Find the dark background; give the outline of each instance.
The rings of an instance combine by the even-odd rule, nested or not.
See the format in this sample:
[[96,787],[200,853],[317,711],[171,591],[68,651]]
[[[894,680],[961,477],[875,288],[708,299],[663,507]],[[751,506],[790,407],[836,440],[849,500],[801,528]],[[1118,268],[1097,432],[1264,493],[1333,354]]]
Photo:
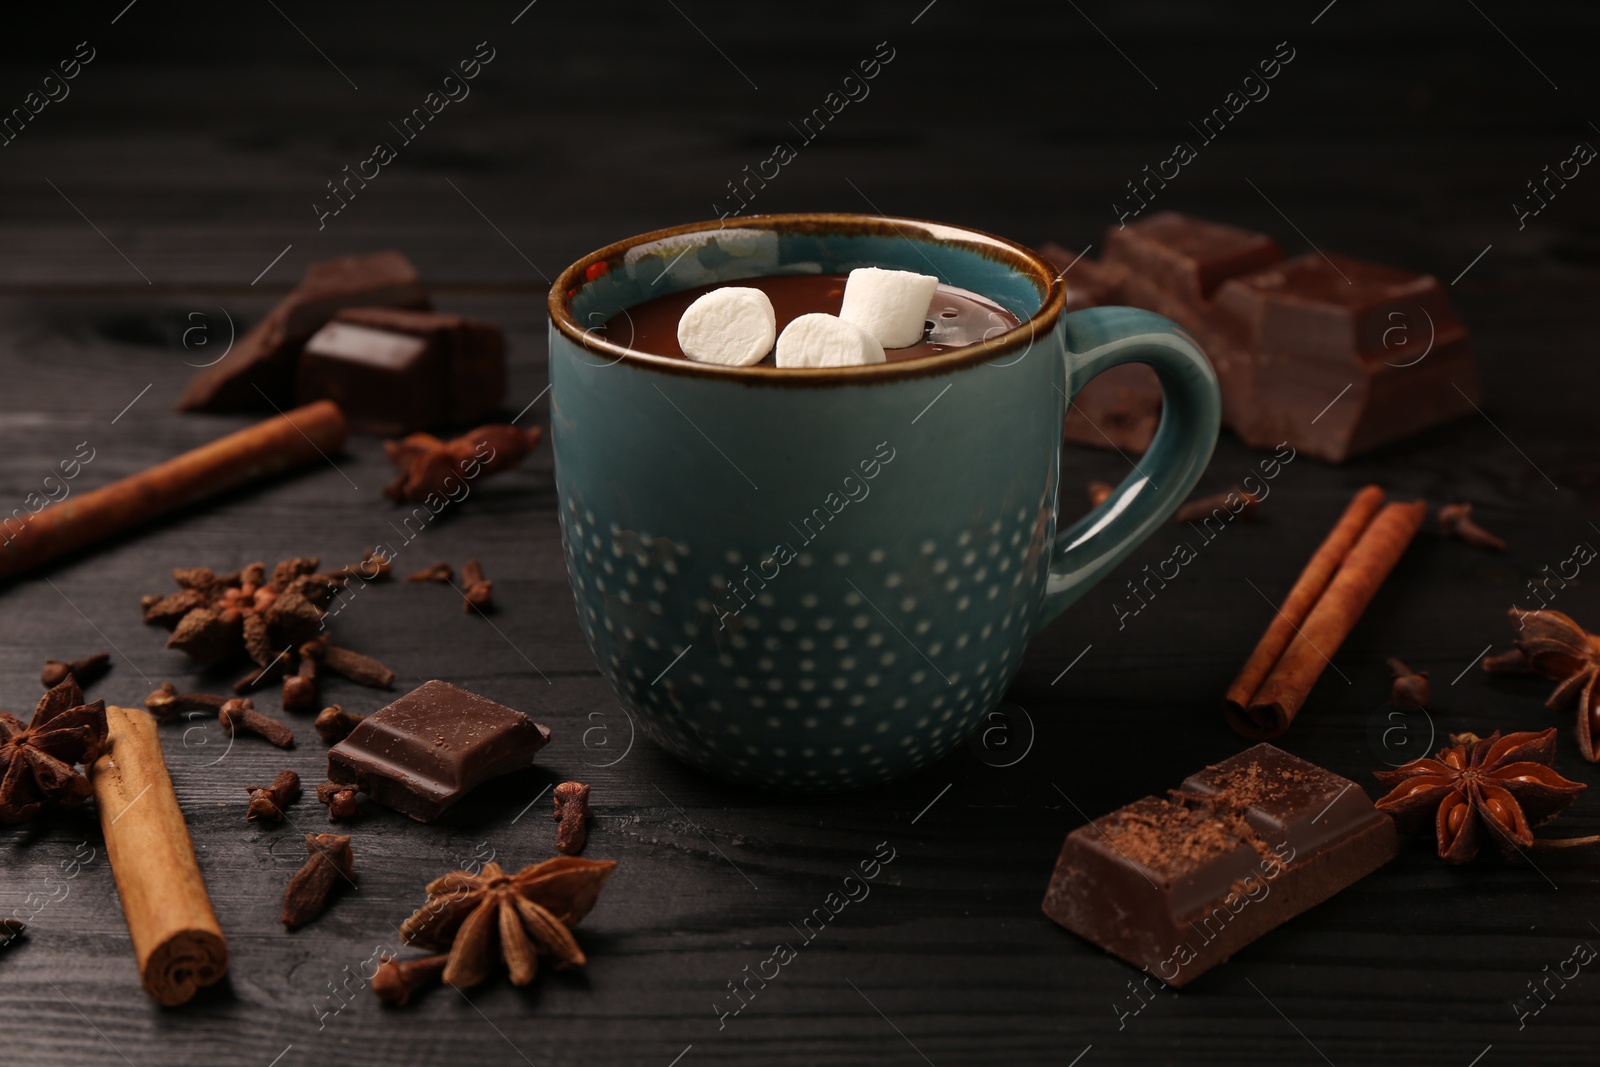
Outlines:
[[[4,828],[0,914],[11,914],[75,853],[97,855],[0,958],[0,994],[9,1009],[0,1062],[73,1064],[716,1063],[1203,1063],[1559,1064],[1592,1058],[1600,979],[1586,970],[1520,1027],[1513,1001],[1600,932],[1595,859],[1582,849],[1448,869],[1415,841],[1396,863],[1261,940],[1183,992],[1121,1019],[1135,971],[1042,919],[1038,905],[1064,833],[1243,746],[1221,721],[1219,697],[1283,594],[1354,489],[1369,481],[1438,503],[1467,499],[1512,548],[1501,556],[1422,536],[1338,655],[1283,746],[1366,783],[1387,754],[1426,750],[1430,732],[1561,727],[1558,769],[1599,786],[1537,680],[1488,681],[1470,664],[1511,637],[1504,614],[1535,574],[1597,539],[1594,306],[1600,291],[1600,178],[1585,171],[1520,232],[1511,202],[1595,130],[1592,9],[1490,0],[1412,4],[981,3],[714,5],[702,0],[588,4],[502,5],[112,2],[7,13],[0,110],[8,110],[86,39],[98,56],[0,155],[0,494],[8,513],[84,440],[96,450],[75,488],[104,484],[248,421],[172,413],[189,367],[270,306],[314,259],[393,246],[415,261],[442,307],[502,323],[514,347],[509,415],[546,419],[544,280],[589,249],[641,230],[708,217],[725,189],[886,40],[896,59],[764,190],[751,210],[877,210],[977,226],[1024,241],[1099,245],[1125,181],[1159,158],[1284,40],[1296,59],[1161,195],[1166,206],[1274,233],[1290,254],[1317,246],[1451,278],[1486,381],[1484,412],[1336,469],[1302,458],[1283,470],[1257,523],[1232,527],[1122,631],[1110,607],[1124,578],[1172,551],[1159,536],[1036,641],[1009,696],[1009,730],[890,789],[818,801],[735,792],[681,767],[640,738],[622,759],[630,728],[581,640],[561,562],[548,450],[482,488],[396,562],[402,570],[477,555],[498,584],[492,627],[442,587],[374,587],[336,620],[340,638],[397,666],[404,688],[439,676],[527,710],[556,732],[535,773],[488,788],[426,828],[381,811],[354,828],[360,889],[292,936],[276,922],[282,888],[323,813],[308,797],[279,830],[243,822],[244,788],[290,765],[317,782],[324,748],[308,728],[291,754],[196,723],[165,727],[166,754],[233,957],[229,983],[174,1011],[145,998],[92,812]],[[168,590],[167,570],[314,553],[339,564],[390,533],[380,445],[358,437],[337,462],[217,501],[0,590],[0,705],[27,716],[43,659],[116,647],[116,669],[92,693],[131,704],[161,680],[216,688],[139,622],[138,596]],[[592,781],[597,814],[587,855],[621,863],[580,937],[592,956],[586,974],[431,993],[406,1012],[385,1011],[351,976],[420,900],[422,881],[490,850],[511,869],[551,854],[545,785],[571,776]],[[310,205],[482,40],[497,51],[484,74],[320,233]],[[898,851],[867,900],[850,906],[724,1029],[713,1006],[884,840]],[[1384,745],[1387,654],[1433,672],[1435,712]],[[1081,482],[1127,471],[1116,453],[1069,450],[1062,513],[1082,510]],[[1235,483],[1259,458],[1224,435],[1203,488]],[[1552,605],[1600,626],[1594,579],[1585,572]],[[1600,832],[1600,793],[1582,797],[1554,833]],[[332,683],[326,697],[371,712],[382,695]]]

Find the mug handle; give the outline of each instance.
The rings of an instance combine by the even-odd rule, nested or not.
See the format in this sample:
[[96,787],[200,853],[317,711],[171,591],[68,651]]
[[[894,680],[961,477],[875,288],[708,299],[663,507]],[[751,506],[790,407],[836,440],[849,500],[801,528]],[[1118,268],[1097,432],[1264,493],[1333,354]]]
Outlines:
[[1152,312],[1126,307],[1095,307],[1070,313],[1059,320],[1069,397],[1074,397],[1089,380],[1110,368],[1133,361],[1153,367],[1162,387],[1162,411],[1152,443],[1131,472],[1105,501],[1056,536],[1037,627],[1042,628],[1097,583],[1163,523],[1192,490],[1210,459],[1220,427],[1221,402],[1215,373],[1197,343],[1176,324]]

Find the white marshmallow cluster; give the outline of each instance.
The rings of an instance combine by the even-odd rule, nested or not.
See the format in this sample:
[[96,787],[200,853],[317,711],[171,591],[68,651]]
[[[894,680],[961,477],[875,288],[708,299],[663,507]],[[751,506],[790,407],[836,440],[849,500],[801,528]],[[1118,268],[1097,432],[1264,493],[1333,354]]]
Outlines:
[[[775,361],[778,367],[829,368],[884,363],[886,349],[911,347],[923,339],[928,309],[939,283],[936,276],[870,267],[850,271],[839,316],[813,312],[795,318],[776,339]],[[727,366],[748,366],[759,362],[774,348],[775,314],[768,295],[756,288],[729,286],[710,291],[695,300],[680,318],[677,334],[680,347],[688,359]]]

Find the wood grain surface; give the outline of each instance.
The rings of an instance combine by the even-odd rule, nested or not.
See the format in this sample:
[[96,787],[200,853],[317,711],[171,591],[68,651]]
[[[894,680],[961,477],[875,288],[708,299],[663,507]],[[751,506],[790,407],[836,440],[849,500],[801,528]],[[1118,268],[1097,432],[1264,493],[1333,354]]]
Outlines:
[[[95,56],[0,152],[0,511],[9,512],[84,441],[95,451],[75,486],[98,486],[245,424],[245,418],[174,414],[187,375],[269,307],[314,259],[393,246],[413,258],[444,308],[503,324],[512,344],[509,416],[546,420],[546,280],[591,248],[652,227],[700,218],[885,40],[896,57],[750,204],[753,210],[883,210],[1098,250],[1124,189],[1285,40],[1296,57],[1156,201],[1275,234],[1291,253],[1318,247],[1437,274],[1470,330],[1486,385],[1483,412],[1336,469],[1302,458],[1285,467],[1257,521],[1229,528],[1123,629],[1112,607],[1126,578],[1172,551],[1159,535],[1035,641],[987,746],[979,742],[891,789],[803,800],[732,790],[696,774],[637,737],[583,644],[562,562],[548,449],[491,482],[402,551],[398,569],[481,558],[501,609],[486,622],[443,586],[372,587],[337,617],[339,638],[396,666],[402,688],[438,676],[529,712],[555,732],[535,771],[486,787],[432,826],[380,811],[353,828],[359,888],[297,934],[278,924],[280,895],[324,813],[308,796],[279,829],[244,822],[245,789],[290,766],[314,785],[326,761],[307,717],[289,753],[198,720],[163,727],[167,759],[233,959],[228,982],[171,1011],[144,996],[93,812],[56,816],[0,831],[0,914],[29,917],[29,935],[0,952],[0,994],[9,1010],[0,1063],[85,1065],[781,1064],[1569,1064],[1593,1058],[1600,978],[1586,970],[1520,1022],[1514,1004],[1585,941],[1600,944],[1600,856],[1579,849],[1449,869],[1419,840],[1389,867],[1262,939],[1186,990],[1134,1009],[1132,969],[1044,920],[1038,906],[1064,834],[1245,745],[1223,723],[1220,697],[1284,594],[1355,488],[1370,481],[1438,503],[1467,500],[1512,549],[1499,556],[1424,534],[1339,652],[1282,746],[1361,782],[1397,750],[1420,754],[1450,731],[1562,727],[1558,769],[1598,787],[1538,680],[1485,678],[1472,663],[1511,637],[1504,611],[1581,542],[1598,542],[1595,309],[1600,292],[1600,177],[1583,170],[1521,227],[1512,202],[1581,140],[1598,144],[1593,9],[1504,3],[936,3],[721,5],[698,1],[315,5],[296,0],[230,6],[115,0],[25,13],[0,40],[0,112],[15,107],[86,40]],[[44,660],[113,649],[116,666],[91,694],[132,704],[160,682],[216,687],[139,620],[139,595],[170,589],[169,569],[315,554],[339,564],[393,535],[380,442],[359,437],[331,463],[217,500],[0,589],[0,707],[27,716]],[[589,856],[620,862],[598,906],[577,930],[591,960],[583,974],[543,974],[531,988],[435,989],[405,1011],[384,1010],[356,976],[442,871],[489,856],[513,868],[553,854],[547,786],[569,777],[593,783]],[[311,205],[482,41],[495,51],[484,72],[323,229]],[[850,905],[736,1016],[718,1017],[738,983],[882,841],[896,852],[865,900]],[[1435,713],[1386,738],[1389,654],[1433,675]],[[1117,453],[1069,448],[1062,517],[1083,511],[1082,483],[1127,472]],[[1201,488],[1226,488],[1259,458],[1225,436]],[[1583,572],[1552,604],[1600,628],[1595,577]],[[1553,831],[1600,833],[1600,790],[1590,790]],[[384,696],[333,680],[326,698],[369,713]]]

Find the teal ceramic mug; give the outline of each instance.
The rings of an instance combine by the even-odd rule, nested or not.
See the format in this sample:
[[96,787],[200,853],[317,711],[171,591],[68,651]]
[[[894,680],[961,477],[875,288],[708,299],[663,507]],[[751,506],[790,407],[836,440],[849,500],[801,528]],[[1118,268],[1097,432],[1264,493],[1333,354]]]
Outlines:
[[[958,746],[1002,699],[1032,637],[1150,535],[1188,494],[1208,461],[1218,432],[1220,404],[1214,372],[1194,340],[1166,319],[1134,308],[1096,308],[1063,314],[1064,284],[1046,261],[1017,244],[977,231],[925,221],[805,213],[709,222],[642,235],[598,250],[565,270],[549,293],[552,439],[563,545],[580,622],[601,671],[645,733],[681,759],[725,779],[769,788],[819,790],[859,787],[900,777]],[[942,282],[984,295],[1012,312],[1023,324],[981,343],[916,360],[834,369],[711,366],[634,351],[594,329],[646,299],[690,287],[779,273],[840,273],[868,265],[937,274]],[[1151,448],[1112,496],[1064,530],[1056,530],[1062,432],[1067,399],[1098,373],[1128,361],[1153,366],[1164,389],[1161,422]]]

